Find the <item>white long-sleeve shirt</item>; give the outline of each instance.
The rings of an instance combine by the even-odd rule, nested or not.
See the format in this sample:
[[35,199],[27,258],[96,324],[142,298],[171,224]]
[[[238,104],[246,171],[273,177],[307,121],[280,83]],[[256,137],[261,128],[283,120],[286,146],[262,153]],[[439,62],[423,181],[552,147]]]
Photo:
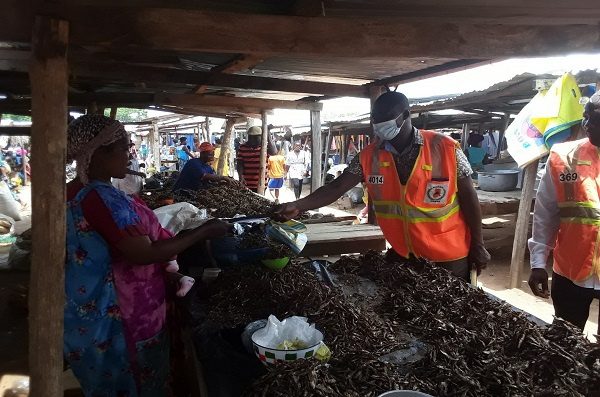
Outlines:
[[[534,210],[532,236],[528,241],[528,245],[530,252],[530,264],[532,269],[537,268],[546,268],[546,265],[550,250],[554,249],[560,225],[560,218],[556,188],[550,172],[543,171],[543,172],[537,192]],[[593,276],[581,282],[574,282],[575,285],[586,288],[593,288],[600,291],[600,280],[595,272]]]

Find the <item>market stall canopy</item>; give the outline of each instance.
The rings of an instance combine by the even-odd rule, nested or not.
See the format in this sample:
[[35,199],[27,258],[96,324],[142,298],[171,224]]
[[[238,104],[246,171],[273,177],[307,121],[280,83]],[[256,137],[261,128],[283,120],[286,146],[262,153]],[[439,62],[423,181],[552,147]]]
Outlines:
[[314,101],[341,96],[369,97],[370,86],[389,86],[479,65],[504,57],[562,54],[575,51],[598,51],[600,47],[600,10],[594,0],[581,0],[569,3],[537,0],[528,3],[493,0],[482,4],[476,0],[457,0],[451,4],[411,0],[297,1],[237,0],[224,2],[207,0],[152,1],[130,0],[65,0],[29,2],[8,0],[7,12],[0,15],[0,91],[8,97],[0,102],[0,112],[28,114],[30,89],[27,73],[30,56],[31,28],[35,15],[46,15],[69,21],[70,106],[83,108],[94,102],[99,107],[152,107],[176,112],[214,116],[258,116],[261,110],[276,108],[315,109]]

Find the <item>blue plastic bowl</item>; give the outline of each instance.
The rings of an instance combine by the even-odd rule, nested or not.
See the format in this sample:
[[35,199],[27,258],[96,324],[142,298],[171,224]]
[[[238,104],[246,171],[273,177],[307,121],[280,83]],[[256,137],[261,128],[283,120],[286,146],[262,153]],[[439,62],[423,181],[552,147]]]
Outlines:
[[249,250],[241,250],[237,248],[242,239],[238,237],[224,237],[211,240],[211,251],[214,258],[219,266],[230,266],[236,264],[249,264],[261,260],[264,256],[268,248],[267,247]]

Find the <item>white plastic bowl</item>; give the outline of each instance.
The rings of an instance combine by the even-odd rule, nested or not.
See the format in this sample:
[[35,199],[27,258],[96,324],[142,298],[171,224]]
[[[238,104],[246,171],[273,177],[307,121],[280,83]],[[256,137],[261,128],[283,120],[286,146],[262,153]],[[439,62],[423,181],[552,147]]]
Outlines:
[[304,359],[313,357],[316,352],[321,345],[324,338],[322,333],[315,329],[317,343],[304,349],[296,350],[281,350],[269,348],[260,345],[255,342],[254,333],[252,337],[253,348],[256,355],[263,364],[270,366],[277,364],[278,361],[292,361],[298,359]]

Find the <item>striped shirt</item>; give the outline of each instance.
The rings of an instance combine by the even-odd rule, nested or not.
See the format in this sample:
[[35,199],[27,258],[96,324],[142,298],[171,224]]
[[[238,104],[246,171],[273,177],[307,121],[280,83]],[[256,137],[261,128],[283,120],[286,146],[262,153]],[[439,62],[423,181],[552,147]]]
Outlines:
[[[246,185],[249,189],[256,190],[258,186],[260,167],[261,146],[254,148],[251,147],[246,144],[241,144],[237,154],[237,159],[243,161],[243,177],[246,182]],[[269,157],[267,153],[267,159]]]

